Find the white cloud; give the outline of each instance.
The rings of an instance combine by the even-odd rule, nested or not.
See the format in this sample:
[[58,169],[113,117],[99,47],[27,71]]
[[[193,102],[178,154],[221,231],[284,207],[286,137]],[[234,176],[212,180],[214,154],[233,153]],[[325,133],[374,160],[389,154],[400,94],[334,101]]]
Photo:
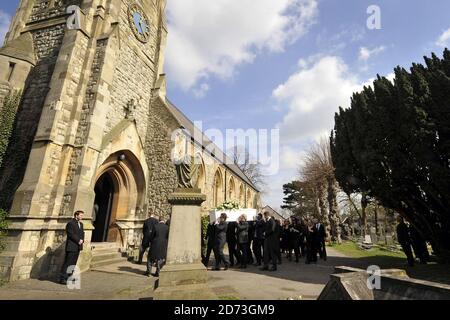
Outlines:
[[3,44],[3,43],[6,33],[8,32],[9,26],[11,22],[11,16],[6,13],[0,10],[0,48]]
[[372,57],[385,51],[387,47],[383,46],[379,46],[372,49],[370,49],[366,47],[361,47],[359,53],[359,60],[366,62],[367,61]]
[[206,95],[209,90],[209,85],[206,83],[201,83],[198,87],[193,89],[194,96],[197,98],[202,98]]
[[282,141],[287,142],[299,142],[317,138],[330,132],[333,127],[334,119],[334,114],[338,109],[339,106],[345,107],[349,106],[352,93],[362,88],[361,84],[358,80],[357,76],[349,72],[347,65],[338,57],[334,56],[327,56],[323,57],[317,57],[315,61],[307,61],[303,60],[299,65],[299,70],[291,76],[285,83],[280,85],[273,91],[273,95],[279,104],[287,104],[288,110],[281,123],[277,124],[281,132]]
[[294,42],[308,31],[309,26],[314,22],[318,11],[317,0],[243,0],[239,1],[231,0],[172,0],[168,2],[169,32],[167,55],[167,63],[168,73],[174,83],[185,90],[189,90],[201,83],[205,84],[209,77],[228,78],[232,76],[237,66],[244,63],[251,63],[256,55],[264,51],[275,52],[281,52],[288,45]]
[[450,27],[449,29],[443,32],[435,44],[441,47],[446,47],[450,46]]
[[281,168],[284,169],[288,169],[297,170],[301,164],[306,154],[305,150],[300,150],[290,145],[283,145],[280,150],[281,154]]

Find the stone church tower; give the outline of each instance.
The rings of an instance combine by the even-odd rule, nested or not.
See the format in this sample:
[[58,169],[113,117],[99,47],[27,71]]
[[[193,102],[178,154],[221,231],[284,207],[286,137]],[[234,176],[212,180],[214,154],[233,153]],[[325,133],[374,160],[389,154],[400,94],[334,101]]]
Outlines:
[[[12,135],[0,171],[0,208],[8,210],[10,223],[6,247],[0,256],[0,275],[10,280],[53,275],[59,271],[64,248],[65,226],[76,209],[85,211],[86,245],[79,262],[82,270],[89,268],[91,259],[90,242],[115,242],[125,249],[138,243],[143,221],[149,212],[168,215],[171,209],[166,197],[176,188],[176,171],[171,159],[172,142],[170,133],[179,128],[189,126],[190,122],[166,99],[163,69],[167,32],[165,17],[166,0],[22,0],[0,53],[0,102],[11,92],[22,92],[21,102],[18,106]],[[258,191],[238,168],[221,163],[214,154],[207,157],[215,159],[201,170],[202,189],[211,191],[205,210],[232,196],[249,207],[258,206]],[[232,183],[232,190],[226,187]]]

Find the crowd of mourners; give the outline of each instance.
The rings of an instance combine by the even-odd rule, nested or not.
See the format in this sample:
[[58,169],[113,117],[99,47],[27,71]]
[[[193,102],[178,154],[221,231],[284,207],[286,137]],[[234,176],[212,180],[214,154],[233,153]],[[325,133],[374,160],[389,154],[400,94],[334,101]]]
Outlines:
[[[288,261],[300,262],[300,259],[304,259],[305,263],[317,263],[319,257],[326,261],[327,257],[325,241],[326,237],[325,227],[317,219],[301,220],[294,217],[286,220],[279,220],[272,217],[270,213],[258,214],[255,221],[247,221],[246,215],[241,215],[237,221],[227,221],[227,215],[223,212],[218,219],[208,225],[202,247],[206,246],[206,252],[203,252],[203,264],[208,268],[212,252],[216,261],[213,270],[221,270],[222,265],[226,271],[229,267],[236,267],[244,269],[251,265],[259,267],[264,271],[277,271],[277,265],[282,263],[283,254]],[[228,248],[228,260],[223,252],[226,244]]]

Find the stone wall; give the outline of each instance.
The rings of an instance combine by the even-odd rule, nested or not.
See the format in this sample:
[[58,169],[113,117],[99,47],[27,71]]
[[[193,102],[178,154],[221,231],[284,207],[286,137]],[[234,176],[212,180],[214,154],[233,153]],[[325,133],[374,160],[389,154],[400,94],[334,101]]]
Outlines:
[[173,192],[177,185],[177,177],[175,167],[171,160],[172,142],[169,135],[174,125],[173,119],[169,116],[163,101],[158,96],[152,103],[148,122],[147,135],[145,141],[145,151],[150,174],[148,184],[148,194],[147,198],[149,211],[159,215],[160,214],[167,216],[170,214],[171,208],[168,202],[168,196]]
[[149,116],[149,109],[151,97],[151,90],[156,76],[155,56],[158,37],[157,36],[158,26],[154,18],[150,18],[156,16],[156,8],[154,2],[146,2],[145,6],[147,15],[152,22],[150,26],[151,32],[151,37],[147,43],[140,42],[133,34],[128,20],[128,5],[135,1],[122,1],[122,5],[120,13],[119,27],[120,45],[119,55],[114,72],[114,78],[111,90],[111,108],[107,115],[105,130],[105,134],[117,125],[125,116],[125,108],[133,99],[136,107],[134,114],[140,136],[145,137],[147,129],[147,120]]
[[8,84],[6,83],[0,83],[0,112],[1,112],[3,104],[3,101],[6,96],[7,96],[10,91],[10,88]]
[[13,130],[12,137],[3,166],[0,170],[0,207],[9,208],[15,191],[19,186],[24,176],[29,154],[38,125],[46,95],[49,90],[49,85],[62,41],[64,36],[64,25],[58,25],[38,30],[33,33],[33,39],[38,61],[36,66],[30,73],[23,95],[23,98],[17,113],[15,126]]

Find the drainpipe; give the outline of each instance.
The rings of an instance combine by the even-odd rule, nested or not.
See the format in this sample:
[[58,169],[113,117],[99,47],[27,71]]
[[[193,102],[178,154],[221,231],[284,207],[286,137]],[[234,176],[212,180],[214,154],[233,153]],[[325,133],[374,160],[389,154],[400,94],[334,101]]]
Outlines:
[[227,177],[227,171],[225,168],[225,175],[224,173],[225,179],[224,187],[225,186],[224,191],[225,195],[224,193],[224,200],[225,198],[224,202],[228,201],[227,196],[227,180],[228,182]]

